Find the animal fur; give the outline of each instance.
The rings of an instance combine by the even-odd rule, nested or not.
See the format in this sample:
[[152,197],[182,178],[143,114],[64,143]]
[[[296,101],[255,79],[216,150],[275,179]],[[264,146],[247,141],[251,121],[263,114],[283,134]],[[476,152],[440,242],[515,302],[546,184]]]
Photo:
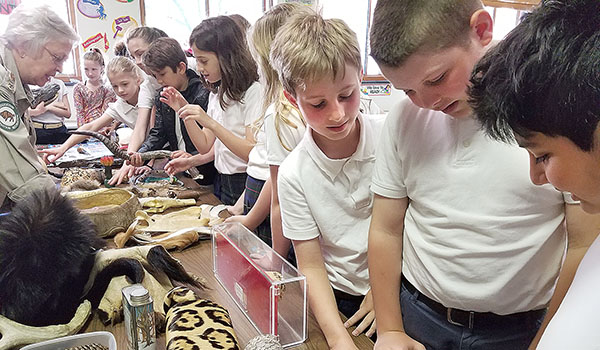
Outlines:
[[92,308],[96,308],[109,282],[114,276],[125,275],[134,282],[141,282],[144,272],[140,263],[133,259],[120,259],[99,272],[90,291],[83,297],[83,291],[95,261],[95,256],[99,249],[104,247],[104,241],[97,237],[92,222],[72,205],[71,201],[63,196],[55,189],[34,191],[29,197],[17,203],[10,214],[0,221],[0,314],[14,321],[31,326],[44,326],[69,322],[83,299],[87,299],[92,303]]

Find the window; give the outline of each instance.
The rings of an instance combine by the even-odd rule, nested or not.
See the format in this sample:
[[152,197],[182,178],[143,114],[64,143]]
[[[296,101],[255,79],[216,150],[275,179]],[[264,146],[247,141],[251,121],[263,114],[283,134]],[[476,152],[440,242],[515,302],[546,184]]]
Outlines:
[[263,0],[246,0],[242,1],[238,0],[209,0],[209,14],[212,18],[213,16],[239,14],[245,18],[252,24],[262,16],[265,10],[265,4]]
[[207,18],[206,10],[206,0],[144,0],[145,6],[145,24],[154,27],[164,30],[169,36],[178,40],[184,49],[189,48],[189,37],[192,31],[203,19]]
[[[73,23],[70,19],[68,6],[67,5],[67,0],[61,1],[28,0],[21,0],[20,3],[24,4],[28,4],[39,5],[46,4],[50,6],[58,15],[68,23]],[[57,75],[66,79],[64,80],[69,80],[70,77],[76,77],[80,75],[78,69],[76,69],[76,64],[77,58],[75,55],[75,51],[72,51],[72,53],[63,65],[63,70],[62,74]],[[8,23],[8,15],[0,15],[0,31],[4,32]]]

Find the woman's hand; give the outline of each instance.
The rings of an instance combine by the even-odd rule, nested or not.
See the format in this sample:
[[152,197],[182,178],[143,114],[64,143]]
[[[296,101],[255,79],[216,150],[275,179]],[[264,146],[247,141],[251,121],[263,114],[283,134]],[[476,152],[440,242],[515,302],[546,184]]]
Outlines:
[[39,151],[43,159],[46,164],[51,164],[64,155],[65,151],[62,147],[59,147],[55,148],[50,148],[42,150]]

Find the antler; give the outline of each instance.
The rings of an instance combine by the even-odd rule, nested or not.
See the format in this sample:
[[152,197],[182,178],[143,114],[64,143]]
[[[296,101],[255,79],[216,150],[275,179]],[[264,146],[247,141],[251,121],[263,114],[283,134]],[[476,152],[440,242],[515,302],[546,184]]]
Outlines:
[[74,316],[68,324],[56,325],[41,327],[34,327],[21,324],[0,315],[0,333],[2,336],[0,339],[0,350],[6,350],[25,345],[52,339],[73,334],[79,331],[84,325],[88,317],[91,313],[91,305],[89,301],[85,300],[78,308]]

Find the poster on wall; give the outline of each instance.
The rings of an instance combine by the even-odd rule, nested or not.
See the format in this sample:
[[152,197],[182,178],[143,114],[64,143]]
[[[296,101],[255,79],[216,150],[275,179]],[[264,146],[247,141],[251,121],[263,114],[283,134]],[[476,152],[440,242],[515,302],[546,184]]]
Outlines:
[[79,48],[81,53],[88,51],[92,48],[97,48],[104,53],[106,60],[114,56],[113,49],[114,45],[120,40],[122,40],[126,32],[131,28],[142,25],[140,0],[75,0],[75,13],[77,29],[82,41]]
[[15,7],[17,7],[21,2],[21,0],[0,0],[0,15],[9,15]]

